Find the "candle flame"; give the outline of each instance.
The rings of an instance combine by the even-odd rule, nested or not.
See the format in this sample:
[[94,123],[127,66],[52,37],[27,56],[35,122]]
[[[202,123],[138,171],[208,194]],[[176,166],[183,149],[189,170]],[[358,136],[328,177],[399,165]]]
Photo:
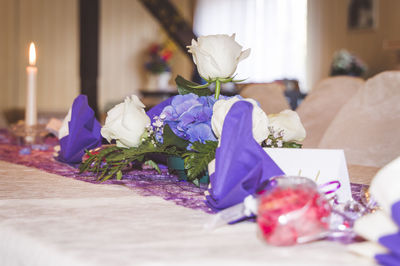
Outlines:
[[32,67],[33,66],[36,64],[36,53],[35,46],[33,42],[30,43],[29,52],[29,63]]

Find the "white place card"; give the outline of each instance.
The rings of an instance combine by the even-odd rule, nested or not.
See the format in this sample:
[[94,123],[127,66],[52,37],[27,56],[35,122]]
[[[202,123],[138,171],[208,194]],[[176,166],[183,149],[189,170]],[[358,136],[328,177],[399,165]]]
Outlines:
[[340,182],[341,186],[336,193],[338,197],[338,202],[344,202],[352,199],[349,177],[345,156],[343,150],[327,149],[305,149],[283,148],[263,148],[267,153],[284,172],[287,175],[303,176],[313,180],[320,185],[336,180]]

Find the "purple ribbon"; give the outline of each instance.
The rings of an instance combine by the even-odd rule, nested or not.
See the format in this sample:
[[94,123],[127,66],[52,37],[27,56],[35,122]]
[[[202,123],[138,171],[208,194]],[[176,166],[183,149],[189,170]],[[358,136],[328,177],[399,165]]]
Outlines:
[[[374,257],[381,265],[396,266],[400,265],[400,232],[394,234],[385,236],[379,238],[379,243],[386,247],[390,252],[387,254],[379,254]],[[393,220],[398,226],[400,229],[400,201],[399,201],[392,205],[391,211]]]
[[69,134],[61,139],[60,140],[60,151],[57,159],[63,162],[73,165],[79,164],[81,161],[86,149],[89,150],[100,146],[102,138],[100,132],[101,127],[99,122],[96,119],[94,115],[94,111],[89,107],[87,97],[86,95],[79,95],[73,102],[71,113],[71,119],[68,124],[69,130]]
[[166,106],[171,105],[171,104],[173,97],[170,97],[157,105],[151,108],[147,113],[151,120],[151,124],[153,124],[155,115],[156,116],[159,116],[163,110]]
[[[334,194],[341,186],[341,185],[340,181],[336,180],[335,181],[331,181],[323,184],[319,186],[319,188],[326,196],[330,196],[331,197],[327,199],[330,200],[332,200],[333,199],[335,204],[338,204],[337,198],[336,194]],[[330,187],[332,187],[332,185],[336,185],[337,186],[329,190],[329,186]],[[328,189],[327,191],[324,191],[324,189]],[[330,195],[331,194],[333,195]]]
[[285,175],[284,173],[255,140],[252,133],[252,115],[253,107],[250,103],[243,101],[239,101],[232,106],[225,119],[222,133],[220,146],[216,151],[216,170],[210,177],[211,188],[208,190],[209,194],[206,198],[206,202],[212,209],[218,211],[230,207],[243,201],[246,196],[255,194],[258,188],[273,176]]
[[[331,194],[337,191],[341,186],[341,185],[340,181],[336,180],[335,181],[331,181],[321,185],[318,187],[325,193],[323,194],[327,195]],[[333,185],[336,184],[336,187],[332,189],[327,191],[323,191],[323,188],[325,188],[331,185]]]

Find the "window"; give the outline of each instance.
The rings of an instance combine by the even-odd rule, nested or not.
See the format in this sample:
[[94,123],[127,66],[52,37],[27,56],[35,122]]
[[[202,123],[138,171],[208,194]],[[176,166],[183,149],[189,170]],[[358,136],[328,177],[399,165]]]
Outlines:
[[300,86],[304,86],[306,77],[306,51],[307,29],[307,0],[198,0],[195,12],[194,23],[194,31],[199,36],[213,34],[231,34],[236,33],[236,40],[246,48],[251,48],[250,57],[239,64],[237,78],[247,78],[246,82],[269,82],[278,79],[299,79]]

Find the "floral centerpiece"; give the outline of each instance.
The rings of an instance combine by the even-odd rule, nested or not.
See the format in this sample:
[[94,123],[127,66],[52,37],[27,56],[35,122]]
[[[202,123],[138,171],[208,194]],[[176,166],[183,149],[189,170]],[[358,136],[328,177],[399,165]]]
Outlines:
[[334,54],[332,63],[331,68],[331,75],[333,76],[342,75],[346,75],[360,77],[364,75],[367,70],[367,66],[360,58],[355,55],[344,49],[338,51]]
[[170,61],[173,55],[175,49],[173,43],[170,41],[163,44],[161,44],[155,43],[151,44],[147,52],[147,54],[148,58],[145,64],[145,69],[154,74],[157,74],[165,72],[170,72],[171,70]]
[[[152,167],[160,171],[156,157],[161,155],[179,157],[183,158],[188,180],[198,184],[198,180],[205,173],[210,162],[214,160],[224,125],[224,121],[231,107],[237,102],[245,101],[253,106],[252,117],[252,130],[254,138],[258,144],[264,147],[287,147],[298,148],[302,145],[297,143],[305,138],[305,131],[296,112],[290,110],[286,110],[278,114],[267,115],[254,99],[245,99],[240,96],[227,97],[220,94],[221,83],[230,82],[240,82],[234,79],[234,74],[239,62],[249,56],[250,49],[242,51],[242,46],[235,41],[235,36],[221,35],[198,37],[198,41],[193,40],[189,50],[201,76],[207,83],[202,85],[186,80],[179,75],[175,80],[180,94],[170,98],[152,109],[147,114],[144,110],[145,107],[135,94],[129,97],[109,111],[104,126],[101,130],[102,136],[114,145],[102,147],[96,150],[87,151],[85,158],[80,167],[81,172],[88,171],[97,173],[99,180],[106,180],[110,178],[123,179],[123,172],[131,166],[144,164]],[[215,83],[215,92],[210,89],[211,83]]]
[[149,74],[149,82],[148,87],[151,89],[164,89],[168,87],[168,83],[171,77],[171,60],[176,49],[175,45],[172,41],[168,41],[161,44],[157,43],[151,44],[147,51],[146,57],[147,57],[145,65],[144,65]]

